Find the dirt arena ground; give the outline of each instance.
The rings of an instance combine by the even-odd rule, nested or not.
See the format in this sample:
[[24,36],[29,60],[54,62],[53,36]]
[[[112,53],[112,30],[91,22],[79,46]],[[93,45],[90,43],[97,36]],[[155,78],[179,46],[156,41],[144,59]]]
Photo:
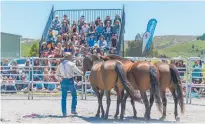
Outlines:
[[[27,96],[20,96],[14,95],[10,96],[6,95],[1,95],[1,123],[29,123],[87,123],[106,123],[104,122],[113,123],[145,123],[143,118],[144,112],[144,105],[139,103],[135,103],[136,105],[138,119],[131,118],[133,114],[131,105],[129,101],[127,103],[125,119],[122,122],[118,119],[114,119],[114,115],[116,110],[116,97],[112,95],[112,99],[110,108],[109,119],[107,120],[95,117],[97,106],[98,105],[96,97],[90,95],[87,100],[82,100],[78,99],[78,103],[77,108],[78,115],[76,116],[69,115],[67,118],[62,118],[61,116],[60,97],[39,97],[35,96],[33,100],[27,100]],[[190,123],[205,123],[205,99],[203,98],[201,99],[193,99],[193,105],[189,104],[185,106],[186,108],[185,114],[181,116],[181,122]],[[161,115],[157,110],[154,104],[151,114],[152,119],[148,122],[159,123],[175,123],[174,114],[174,106],[172,98],[168,98],[167,113],[167,119],[163,122],[158,120]],[[70,114],[70,106],[71,100],[69,95],[67,102],[68,113]],[[106,102],[104,97],[104,108],[106,108]]]

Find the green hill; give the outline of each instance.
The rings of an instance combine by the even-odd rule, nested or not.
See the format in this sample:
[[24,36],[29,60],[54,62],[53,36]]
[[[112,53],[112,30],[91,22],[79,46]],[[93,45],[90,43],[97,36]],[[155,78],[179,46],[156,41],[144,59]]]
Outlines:
[[161,54],[164,54],[169,57],[176,57],[178,56],[189,57],[193,56],[192,57],[196,56],[197,57],[205,57],[205,41],[197,40],[194,41],[186,42],[173,45],[169,47],[160,49],[157,51]]

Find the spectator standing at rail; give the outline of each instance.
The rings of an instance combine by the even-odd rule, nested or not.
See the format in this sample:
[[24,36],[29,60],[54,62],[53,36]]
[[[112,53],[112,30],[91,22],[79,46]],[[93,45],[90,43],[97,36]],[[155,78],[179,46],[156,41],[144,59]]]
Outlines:
[[56,73],[56,79],[61,82],[62,99],[61,100],[62,113],[65,118],[67,115],[66,105],[67,97],[67,91],[70,90],[71,92],[72,97],[71,114],[77,114],[76,110],[77,100],[77,94],[73,78],[74,78],[74,72],[80,75],[83,75],[83,72],[76,67],[75,63],[72,63],[72,54],[70,53],[65,53],[64,56],[65,60],[58,66]]
[[178,69],[180,76],[184,77],[184,73],[186,72],[186,66],[183,62],[183,60],[181,60],[178,62],[179,66],[178,64],[179,69]]
[[202,75],[201,71],[202,65],[200,64],[200,60],[198,60],[194,62],[196,63],[193,65],[193,69],[194,69],[192,72],[192,82],[196,82],[194,81],[199,80],[200,83],[202,81],[202,77],[201,79]]
[[[5,59],[2,65],[3,67],[2,66],[2,70],[3,78],[5,75],[8,79],[10,72],[10,68],[8,64],[9,63],[8,59]],[[7,74],[8,74],[8,75],[7,76]]]
[[47,52],[48,50],[46,42],[44,42],[41,44],[40,51],[41,56],[43,56],[44,52]]

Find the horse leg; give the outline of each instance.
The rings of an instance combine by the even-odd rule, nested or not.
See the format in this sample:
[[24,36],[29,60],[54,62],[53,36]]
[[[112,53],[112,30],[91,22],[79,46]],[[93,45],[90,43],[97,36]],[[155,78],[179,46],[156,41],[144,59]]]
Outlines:
[[175,119],[178,123],[180,121],[180,117],[178,115],[178,107],[177,109],[178,105],[178,99],[176,95],[175,90],[174,88],[170,88],[170,90],[173,96],[175,107],[175,112],[174,110],[175,118]]
[[125,93],[123,100],[122,98],[121,109],[120,119],[123,120],[125,112],[126,102],[127,99],[129,95],[126,91],[126,95]]
[[167,91],[163,90],[161,91],[160,92],[160,93],[163,105],[163,114],[161,118],[159,119],[161,120],[165,120],[166,118],[166,111],[167,101],[165,92]]
[[153,105],[154,101],[154,95],[151,89],[150,92],[150,111],[151,113],[151,109]]
[[149,102],[147,98],[146,91],[142,91],[144,92],[141,92],[143,101],[145,106],[145,113],[144,117],[146,121],[150,119],[150,110],[149,112],[150,107]]
[[98,90],[96,89],[98,88],[93,88],[94,92],[95,91],[98,101],[98,108],[97,112],[96,117],[99,117],[100,111],[100,106],[101,108],[100,102],[100,98],[101,100],[100,95],[100,94]]
[[137,111],[136,111],[134,99],[131,98],[131,104],[133,108],[133,113],[134,113],[133,117],[136,118],[137,118]]
[[118,117],[119,113],[119,107],[122,100],[122,91],[124,90],[117,88],[119,87],[114,88],[116,89],[117,95],[117,102],[116,113],[114,117],[116,119]]
[[107,91],[106,95],[107,99],[107,107],[105,117],[105,119],[108,119],[109,109],[111,101],[110,96],[110,91]]
[[104,118],[104,110],[102,102],[102,99],[104,95],[104,90],[101,90],[100,93],[100,100],[101,112],[102,116],[101,114],[101,118]]

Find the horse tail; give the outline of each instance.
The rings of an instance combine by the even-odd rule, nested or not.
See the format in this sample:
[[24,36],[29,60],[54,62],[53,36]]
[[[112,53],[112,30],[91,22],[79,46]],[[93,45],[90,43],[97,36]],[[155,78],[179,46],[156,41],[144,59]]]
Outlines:
[[129,84],[124,71],[123,68],[122,64],[118,62],[117,62],[115,66],[115,70],[119,78],[121,83],[122,83],[123,86],[126,91],[130,95],[131,99],[135,99],[135,100],[140,102],[141,100],[141,99],[140,95],[136,92],[135,93],[135,89],[131,86]]
[[171,76],[171,80],[173,81],[175,86],[176,92],[173,92],[176,94],[177,98],[177,99],[179,102],[180,107],[181,109],[181,113],[184,113],[184,104],[183,91],[182,84],[180,78],[180,76],[178,70],[174,67],[170,67]]
[[152,91],[156,100],[156,103],[159,111],[162,112],[162,103],[160,95],[159,82],[157,78],[157,73],[154,67],[152,65],[149,70],[150,76],[150,82],[152,90]]

